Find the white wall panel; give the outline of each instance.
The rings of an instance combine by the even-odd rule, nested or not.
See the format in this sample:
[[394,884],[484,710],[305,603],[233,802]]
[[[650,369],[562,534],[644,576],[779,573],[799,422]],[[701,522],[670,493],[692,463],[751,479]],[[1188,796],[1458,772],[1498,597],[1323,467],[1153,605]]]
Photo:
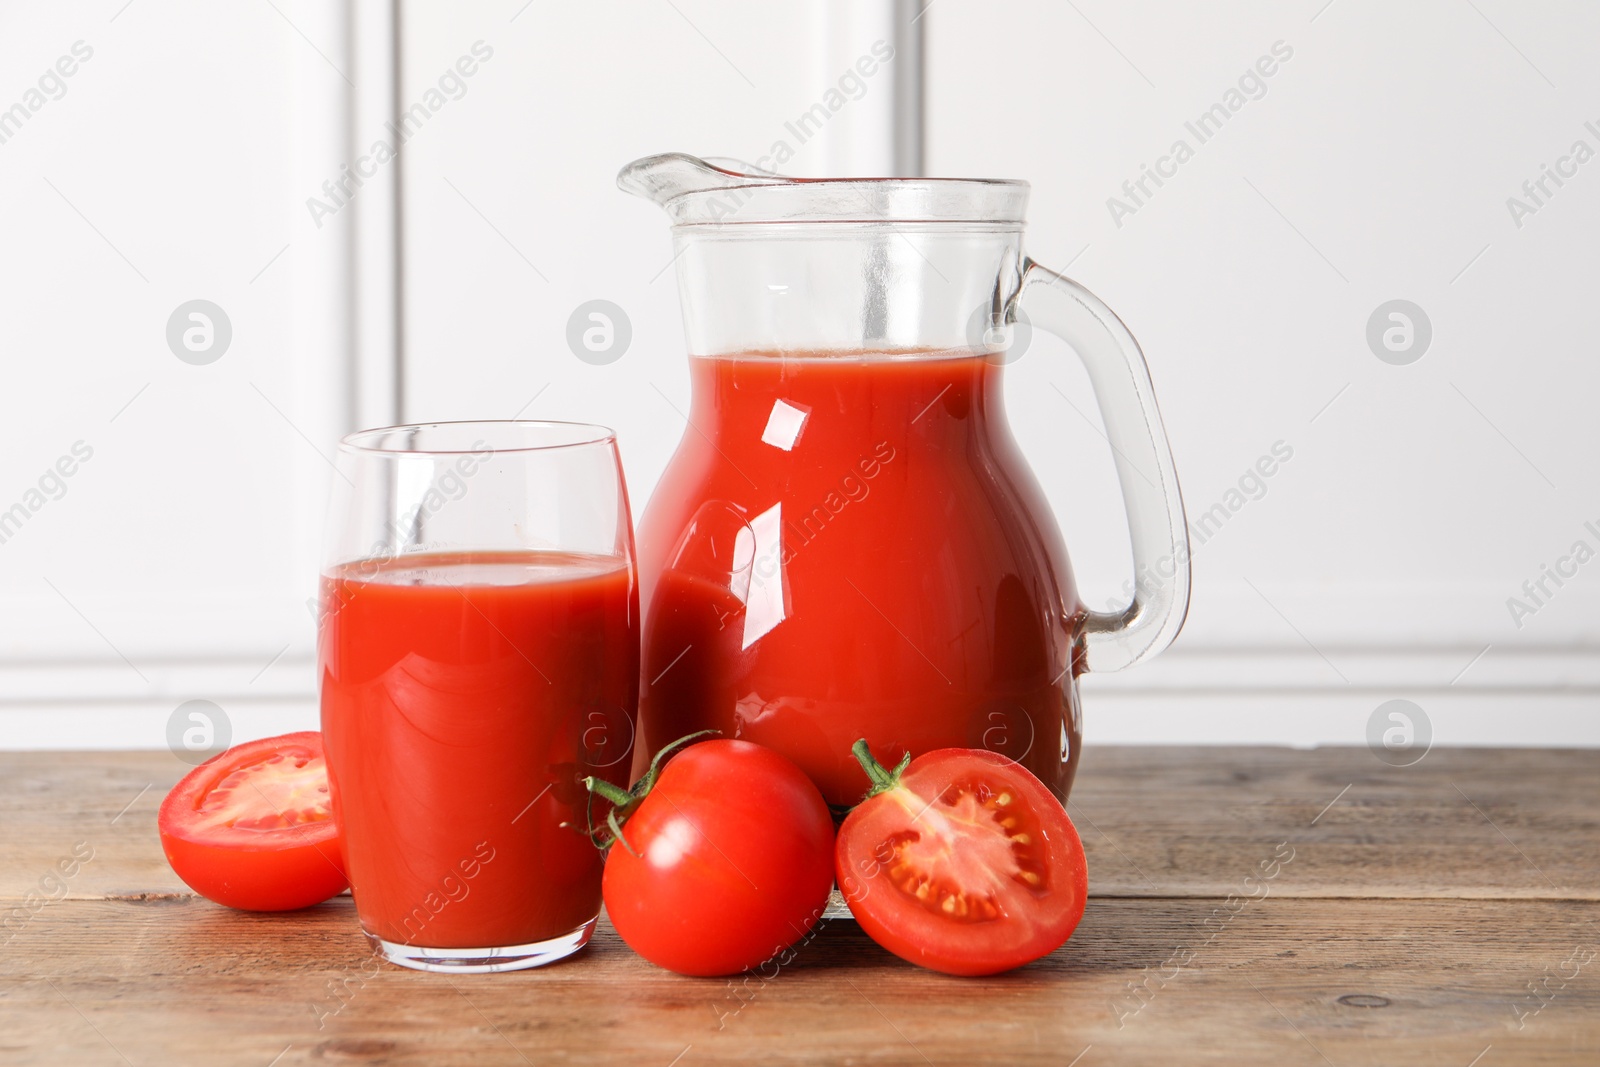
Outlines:
[[[102,736],[79,713],[89,705],[123,715],[116,742],[159,747],[171,707],[190,698],[265,699],[263,676],[289,670],[302,703],[312,690],[310,596],[327,469],[320,455],[347,422],[344,234],[312,226],[302,203],[339,150],[345,77],[331,57],[342,55],[344,21],[337,4],[175,4],[7,5],[0,13],[0,108],[27,101],[38,76],[81,41],[92,53],[65,82],[65,93],[32,110],[0,145],[0,195],[7,207],[0,272],[4,328],[0,510],[28,500],[44,471],[80,441],[93,455],[0,546],[0,745],[82,743]],[[232,329],[229,347],[205,366],[181,361],[167,345],[167,320],[179,305],[199,297],[220,306]]]
[[[390,177],[402,192],[404,419],[548,417],[616,425],[638,511],[682,432],[688,385],[667,229],[659,210],[614,189],[615,170],[642,154],[673,150],[762,161],[808,176],[868,158],[861,131],[884,127],[893,66],[866,80],[822,134],[801,137],[793,126],[873,44],[823,2],[759,7],[722,0],[545,5],[511,1],[400,5],[401,108],[422,104],[399,156],[369,185],[337,204],[321,190],[381,138],[382,46],[348,34],[341,4],[9,6],[0,11],[1,109],[81,39],[95,54],[0,147],[1,242],[0,511],[16,502],[80,439],[95,455],[0,548],[0,744],[153,744],[178,700],[214,698],[254,732],[313,723],[310,595],[327,467],[318,453],[362,411],[384,411],[382,249]],[[1147,349],[1192,517],[1234,501],[1241,477],[1280,441],[1294,454],[1196,550],[1194,610],[1176,648],[1152,666],[1088,683],[1091,739],[1356,741],[1374,703],[1410,693],[1436,714],[1436,735],[1460,743],[1599,743],[1600,560],[1585,565],[1517,627],[1505,602],[1583,539],[1600,551],[1600,484],[1590,468],[1600,435],[1590,411],[1600,380],[1589,323],[1599,271],[1600,161],[1587,162],[1518,227],[1506,202],[1581,139],[1600,153],[1600,15],[1584,4],[1144,1],[940,0],[924,13],[928,173],[1031,179],[1030,251],[1085,283],[1121,313]],[[1117,596],[1130,566],[1114,477],[1085,378],[1062,345],[1042,336],[1008,374],[1013,424],[1066,531],[1081,585],[1096,607]],[[172,309],[197,296],[222,305],[234,326],[232,348],[208,367],[180,363],[163,338]],[[622,359],[595,367],[567,350],[566,322],[579,303],[600,297],[626,310],[634,337]],[[1399,297],[1422,306],[1434,330],[1427,354],[1405,367],[1380,362],[1364,338],[1374,308]],[[1293,51],[1204,144],[1187,127],[1278,42]],[[1195,152],[1119,220],[1107,204],[1182,137]],[[312,219],[311,196],[337,208]]]
[[[1600,435],[1590,410],[1600,385],[1589,321],[1600,271],[1591,240],[1600,219],[1600,164],[1590,164],[1518,228],[1505,202],[1580,137],[1600,151],[1594,112],[1599,15],[1581,4],[1431,3],[1010,3],[941,5],[928,16],[930,172],[1026,176],[1034,182],[1030,247],[1039,259],[1071,270],[1122,314],[1148,351],[1192,518],[1225,501],[1255,460],[1283,440],[1295,455],[1196,552],[1193,611],[1175,649],[1151,668],[1088,682],[1090,738],[1360,742],[1371,709],[1386,697],[1411,695],[1433,712],[1440,738],[1506,743],[1595,742],[1600,565],[1587,566],[1518,628],[1506,601],[1581,538],[1599,550],[1600,483],[1591,468]],[[1071,542],[1080,579],[1094,600],[1115,595],[1129,567],[1106,446],[1066,402],[1095,417],[1084,380],[1056,348],[1037,346],[1014,367],[1008,397],[1023,446],[1035,457],[1065,451],[1068,461],[1035,463]],[[1410,366],[1384,364],[1367,346],[1366,322],[1378,305],[1400,297],[1422,306],[1434,328],[1430,349]],[[1294,51],[1204,143],[1185,126],[1219,101],[1276,42]],[[1126,216],[1107,205],[1182,138],[1195,153]]]
[[[1600,437],[1591,409],[1600,381],[1589,322],[1600,272],[1591,241],[1600,217],[1600,162],[1587,167],[1518,230],[1505,200],[1580,137],[1600,151],[1592,120],[1600,16],[1579,5],[1479,4],[1429,3],[1386,5],[1347,0],[1323,4],[950,4],[929,13],[930,165],[938,173],[1000,172],[1035,182],[1030,248],[1045,263],[1062,264],[1120,311],[1147,348],[1193,519],[1217,502],[1276,440],[1290,444],[1295,456],[1196,553],[1196,589],[1186,646],[1304,645],[1273,605],[1319,646],[1595,646],[1600,639],[1600,566],[1570,583],[1519,631],[1505,600],[1571,545],[1600,514],[1600,482],[1590,468]],[[1037,464],[1068,527],[1084,584],[1106,596],[1126,577],[1107,464]],[[1019,431],[1036,457],[1060,447],[1063,418],[1074,449],[1097,446],[1050,384],[1092,413],[1077,376],[1039,349],[1017,364],[1011,395]],[[1380,363],[1364,340],[1368,315],[1392,297],[1419,303],[1433,324],[1432,347],[1408,367]],[[1185,128],[1277,42],[1294,55],[1204,144]],[[1195,155],[1118,225],[1106,203],[1183,137]]]

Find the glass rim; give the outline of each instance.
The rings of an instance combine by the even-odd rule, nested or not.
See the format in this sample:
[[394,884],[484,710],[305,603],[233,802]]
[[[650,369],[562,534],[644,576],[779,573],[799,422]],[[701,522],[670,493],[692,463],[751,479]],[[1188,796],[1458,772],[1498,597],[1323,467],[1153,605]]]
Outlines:
[[780,174],[763,165],[719,157],[699,158],[679,151],[644,157],[624,166],[617,176],[619,188],[654,202],[665,210],[673,226],[737,226],[768,223],[920,223],[930,225],[984,223],[1024,224],[1030,184],[1024,180],[986,177],[797,177]]
[[[616,431],[604,425],[564,420],[449,420],[419,423],[406,423],[360,430],[342,436],[337,444],[340,452],[381,456],[447,456],[543,452],[616,443]],[[570,436],[554,441],[500,445],[488,443],[486,448],[462,447],[443,448],[391,447],[369,443],[386,435],[433,429],[470,427],[474,426],[501,430],[523,428],[566,430]]]
[[820,178],[748,183],[684,191],[661,203],[674,228],[736,228],[767,226],[802,226],[838,223],[925,227],[932,230],[984,226],[1021,229],[1026,223],[1026,206],[1031,187],[1027,181],[1005,179],[941,178]]
[[617,186],[664,209],[673,226],[740,226],[770,222],[919,222],[934,224],[1026,221],[1029,182],[1014,178],[908,178],[904,176],[851,176],[847,178],[797,178],[770,169],[761,159],[754,163],[723,157],[698,158],[684,152],[663,152],[638,159],[618,171]]

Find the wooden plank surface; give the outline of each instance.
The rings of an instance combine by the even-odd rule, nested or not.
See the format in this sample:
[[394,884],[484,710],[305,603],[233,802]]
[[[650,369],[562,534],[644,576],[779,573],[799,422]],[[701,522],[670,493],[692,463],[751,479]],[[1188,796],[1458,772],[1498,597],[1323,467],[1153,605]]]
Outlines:
[[[1273,887],[1278,895],[1600,899],[1600,753],[1594,750],[1438,749],[1410,768],[1387,768],[1363,748],[1214,748],[1122,746],[1087,749],[1070,807],[1088,852],[1092,893],[1104,896],[1219,896],[1238,891],[1242,878],[1281,841],[1292,841],[1297,851],[1292,873]],[[189,767],[166,752],[0,753],[0,897],[20,895],[77,842],[90,842],[96,855],[67,886],[74,898],[187,892],[154,845],[159,801]]]
[[1291,841],[1298,851],[1293,870],[1272,887],[1282,896],[1600,899],[1600,750],[1436,749],[1410,768],[1387,767],[1365,748],[1148,747],[1087,748],[1069,807],[1089,852],[1092,892],[1107,895],[1222,895],[1239,891],[1240,879],[1272,842]]
[[[1387,769],[1364,750],[1098,748],[1088,751],[1072,807],[1089,851],[1092,899],[1079,933],[1062,951],[1008,976],[960,980],[917,969],[882,952],[849,921],[829,923],[776,978],[689,980],[644,964],[602,922],[595,943],[574,959],[537,971],[485,976],[429,976],[380,964],[367,953],[348,897],[289,917],[236,914],[190,896],[167,870],[154,836],[154,808],[185,767],[166,753],[0,754],[0,942],[0,1064],[613,1064],[690,1067],[696,1063],[1117,1064],[1592,1064],[1600,1061],[1599,754],[1579,751],[1436,750],[1414,768]],[[73,849],[94,853],[69,879],[42,881]]]
[[[1600,944],[1594,903],[1545,901],[1340,901],[1270,898],[1249,906],[1206,943],[1211,900],[1095,899],[1069,948],[1009,975],[961,980],[914,968],[882,952],[847,921],[833,922],[771,981],[685,979],[644,964],[605,927],[583,955],[541,970],[482,976],[425,975],[379,964],[367,954],[347,898],[292,919],[234,915],[190,898],[145,901],[68,901],[47,908],[9,945],[0,966],[0,1059],[9,1064],[190,1063],[260,1067],[333,1062],[401,1064],[798,1064],[1066,1064],[1091,1045],[1078,1065],[1196,1063],[1466,1064],[1493,1045],[1478,1066],[1589,1063],[1600,1048],[1600,959],[1577,963]],[[1534,997],[1526,986],[1558,971],[1574,976]]]

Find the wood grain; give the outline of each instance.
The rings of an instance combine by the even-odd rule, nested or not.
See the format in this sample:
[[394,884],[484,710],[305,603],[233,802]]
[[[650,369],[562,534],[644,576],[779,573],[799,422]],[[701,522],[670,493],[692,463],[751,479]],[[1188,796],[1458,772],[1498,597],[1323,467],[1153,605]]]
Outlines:
[[[1092,898],[1083,926],[1062,951],[1008,976],[960,980],[917,969],[882,952],[849,921],[828,923],[776,977],[695,981],[660,971],[632,954],[603,920],[594,943],[574,959],[536,971],[487,976],[430,976],[383,965],[369,956],[348,897],[290,916],[234,913],[191,896],[165,866],[153,827],[162,795],[187,767],[165,753],[5,753],[0,767],[0,1062],[22,1064],[616,1064],[690,1067],[694,1064],[1329,1064],[1592,1064],[1600,1061],[1600,757],[1587,751],[1439,750],[1405,770],[1387,769],[1364,750],[1101,748],[1086,753],[1072,808],[1089,852]],[[94,854],[64,878],[57,864],[77,848]]]
[[[1297,858],[1275,893],[1302,896],[1600,899],[1600,753],[1594,750],[1438,749],[1409,769],[1386,768],[1364,748],[1120,747],[1087,749],[1070,806],[1088,852],[1092,893],[1103,896],[1220,896],[1232,893],[1279,841],[1293,841]],[[78,841],[93,845],[96,855],[67,886],[77,898],[188,892],[169,869],[155,843],[155,814],[163,795],[189,767],[166,752],[0,753],[0,825],[11,828],[0,841],[0,898],[22,895]]]
[[1273,890],[1283,896],[1600,899],[1600,750],[1443,749],[1430,752],[1415,766],[1391,769],[1364,748],[1162,747],[1086,748],[1069,807],[1086,845],[1094,894],[1128,896],[1219,895],[1235,892],[1257,856],[1280,840],[1294,842],[1298,858]]
[[93,857],[65,882],[65,892],[73,898],[138,897],[153,894],[189,894],[189,890],[172,872],[161,851],[156,831],[156,814],[163,797],[191,767],[166,752],[73,752],[0,752],[0,854],[0,900],[41,891],[41,883],[80,842],[93,850]]
[[[1055,955],[1010,975],[958,980],[911,967],[879,950],[848,921],[830,923],[789,966],[767,981],[687,979],[651,967],[621,945],[607,925],[579,957],[541,970],[490,976],[430,976],[379,965],[367,955],[347,900],[286,919],[235,914],[197,900],[68,901],[45,908],[17,937],[0,961],[0,1054],[8,1064],[199,1063],[282,1067],[327,1061],[405,1065],[558,1063],[646,1065],[741,1064],[1066,1064],[1090,1045],[1079,1065],[1192,1063],[1466,1064],[1493,1045],[1480,1065],[1586,1063],[1581,1050],[1600,1051],[1600,959],[1561,966],[1600,947],[1599,904],[1550,901],[1334,901],[1268,897],[1248,906],[1207,942],[1211,900],[1094,900],[1073,942]],[[1525,986],[1558,970],[1574,977],[1535,1000]]]

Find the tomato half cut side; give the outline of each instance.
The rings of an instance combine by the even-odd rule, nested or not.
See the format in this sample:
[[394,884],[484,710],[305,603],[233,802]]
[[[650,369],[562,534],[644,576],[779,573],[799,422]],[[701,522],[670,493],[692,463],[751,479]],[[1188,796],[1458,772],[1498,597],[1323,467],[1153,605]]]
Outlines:
[[277,911],[311,907],[347,888],[340,838],[331,810],[321,733],[305,731],[252,741],[231,748],[195,768],[170,791],[159,810],[158,827],[163,850],[172,868],[191,889],[217,903],[244,910]]
[[1006,757],[984,750],[948,749],[929,752],[890,772],[877,765],[861,742],[855,748],[875,788],[846,818],[837,838],[835,861],[838,885],[862,929],[883,947],[909,961],[958,976],[991,974],[1015,968],[1054,951],[1068,939],[1082,917],[1087,897],[1087,871],[1081,840],[1061,804],[1031,772]]

